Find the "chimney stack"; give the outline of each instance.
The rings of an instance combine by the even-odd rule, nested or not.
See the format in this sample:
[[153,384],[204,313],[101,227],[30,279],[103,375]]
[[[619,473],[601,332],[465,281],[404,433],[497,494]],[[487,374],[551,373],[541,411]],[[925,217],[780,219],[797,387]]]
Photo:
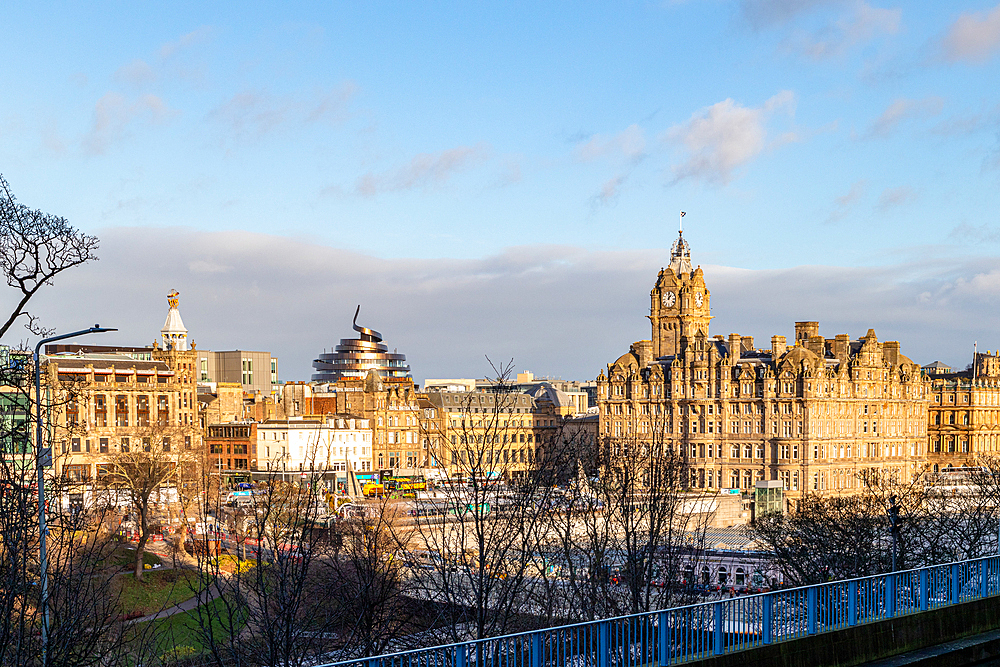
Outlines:
[[775,363],[780,357],[784,355],[787,349],[786,336],[774,335],[771,340],[772,348],[772,358]]

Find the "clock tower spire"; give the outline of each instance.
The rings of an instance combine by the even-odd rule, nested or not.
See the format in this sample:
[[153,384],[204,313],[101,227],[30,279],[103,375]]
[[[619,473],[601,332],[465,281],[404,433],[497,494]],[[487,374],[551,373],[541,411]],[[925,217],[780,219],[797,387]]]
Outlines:
[[649,317],[652,327],[653,358],[678,355],[686,344],[687,338],[700,334],[708,338],[710,315],[710,293],[705,284],[700,266],[692,270],[689,242],[684,240],[682,228],[672,246],[669,266],[660,271],[655,285],[651,293],[651,308]]

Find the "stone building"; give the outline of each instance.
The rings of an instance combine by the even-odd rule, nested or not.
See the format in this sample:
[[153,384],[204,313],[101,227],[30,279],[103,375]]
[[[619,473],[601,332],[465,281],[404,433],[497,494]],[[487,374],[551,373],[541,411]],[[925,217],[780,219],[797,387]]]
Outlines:
[[243,385],[239,383],[218,382],[207,388],[202,382],[198,384],[199,415],[200,423],[203,429],[212,424],[218,424],[244,420],[246,416]]
[[282,420],[272,420],[256,425],[256,453],[260,457],[259,470],[282,474],[306,472],[320,475],[332,482],[346,483],[348,470],[367,479],[373,471],[372,454],[372,431],[367,420],[342,415],[319,418],[292,417]]
[[966,371],[937,373],[932,376],[931,393],[928,415],[928,462],[932,467],[932,473],[974,464],[978,455],[996,456],[1000,445],[1000,352],[976,353],[972,367]]
[[427,420],[428,427],[435,429],[428,434],[429,447],[434,453],[435,467],[448,473],[449,477],[456,478],[473,472],[485,476],[507,476],[519,474],[534,465],[539,452],[552,437],[561,421],[557,408],[550,404],[541,405],[530,395],[516,391],[498,393],[493,391],[431,391],[426,394],[426,401],[436,418]]
[[172,457],[198,458],[202,451],[201,431],[198,418],[194,369],[196,353],[187,343],[187,333],[177,308],[177,292],[168,295],[169,310],[166,322],[161,332],[162,348],[158,342],[147,348],[76,346],[48,346],[43,357],[45,383],[51,406],[49,418],[53,436],[56,473],[71,482],[87,482],[106,473],[108,459],[116,453],[136,448],[159,452]]
[[681,234],[672,247],[670,266],[660,271],[650,295],[651,339],[637,342],[598,377],[599,436],[604,443],[628,441],[661,443],[680,453],[692,489],[735,488],[751,491],[758,480],[781,480],[789,495],[851,493],[857,488],[859,472],[866,468],[881,468],[903,480],[922,470],[927,444],[926,418],[930,387],[918,365],[900,353],[899,342],[879,341],[873,329],[854,341],[844,334],[824,339],[816,322],[797,322],[791,346],[783,335],[772,336],[770,348],[756,348],[752,337],[733,334],[726,337],[710,335],[710,296],[701,267],[692,268],[689,245]]
[[283,411],[288,418],[297,417],[321,418],[333,414],[365,420],[371,432],[372,460],[376,471],[390,471],[394,474],[415,475],[428,465],[428,452],[421,436],[421,423],[424,413],[420,406],[417,387],[410,377],[384,377],[375,369],[370,369],[365,377],[345,376],[335,382],[325,383],[287,383],[283,389],[282,396]]

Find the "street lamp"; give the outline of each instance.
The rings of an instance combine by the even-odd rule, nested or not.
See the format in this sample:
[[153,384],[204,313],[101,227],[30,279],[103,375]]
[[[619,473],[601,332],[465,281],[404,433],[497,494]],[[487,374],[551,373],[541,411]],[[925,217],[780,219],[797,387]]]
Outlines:
[[45,509],[44,480],[44,468],[52,465],[52,456],[51,447],[42,448],[42,406],[40,372],[40,350],[43,345],[52,342],[93,333],[118,331],[114,328],[104,328],[97,324],[88,329],[42,339],[36,344],[33,356],[36,400],[36,462],[38,497],[38,515],[40,542],[39,550],[42,617],[41,639],[42,643],[42,666],[47,666],[49,623],[47,565],[47,531]]
[[892,547],[891,562],[892,572],[895,572],[897,568],[897,548],[900,531],[900,508],[897,503],[897,499],[895,495],[889,497],[890,506],[888,510],[888,515],[892,540]]

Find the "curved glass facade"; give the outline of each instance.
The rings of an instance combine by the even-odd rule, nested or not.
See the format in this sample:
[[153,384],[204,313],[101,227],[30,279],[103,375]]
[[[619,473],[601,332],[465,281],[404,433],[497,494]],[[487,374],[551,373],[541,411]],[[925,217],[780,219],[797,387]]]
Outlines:
[[357,325],[356,321],[360,309],[359,305],[352,326],[360,335],[355,339],[341,339],[334,352],[321,354],[313,362],[313,368],[317,371],[311,375],[312,381],[334,382],[344,377],[357,377],[364,378],[370,370],[375,370],[383,377],[409,377],[410,369],[403,354],[389,353],[386,345],[382,343],[382,335],[377,331]]

